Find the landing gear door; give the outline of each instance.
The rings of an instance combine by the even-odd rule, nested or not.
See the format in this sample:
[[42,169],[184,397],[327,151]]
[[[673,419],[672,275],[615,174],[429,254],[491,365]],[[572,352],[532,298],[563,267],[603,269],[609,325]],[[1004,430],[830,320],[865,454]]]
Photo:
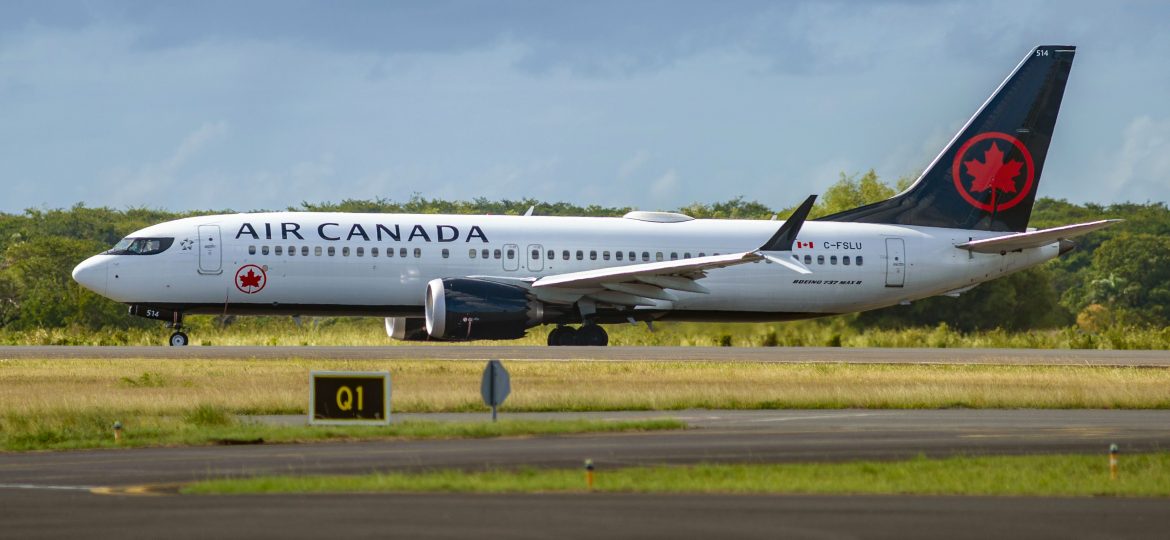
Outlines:
[[198,273],[208,275],[216,275],[222,273],[222,260],[221,231],[219,225],[198,225],[199,243],[199,264]]
[[903,287],[905,279],[905,255],[904,240],[900,238],[886,238],[886,287]]
[[528,258],[527,261],[527,270],[531,272],[538,272],[543,270],[543,249],[542,245],[536,244],[529,244],[527,251]]
[[507,271],[516,271],[519,267],[519,261],[520,255],[518,245],[514,244],[505,244],[503,247],[503,269]]

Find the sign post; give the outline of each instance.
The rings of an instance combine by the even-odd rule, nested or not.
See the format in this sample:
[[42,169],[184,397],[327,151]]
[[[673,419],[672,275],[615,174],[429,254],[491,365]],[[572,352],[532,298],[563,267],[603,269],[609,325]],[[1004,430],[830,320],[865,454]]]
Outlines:
[[312,371],[310,375],[309,423],[313,425],[388,425],[390,421],[390,399],[391,395],[390,376],[389,372],[364,372]]
[[510,391],[510,375],[499,360],[490,360],[485,368],[481,385],[481,394],[485,404],[491,407],[493,423],[497,420],[497,407],[504,402]]

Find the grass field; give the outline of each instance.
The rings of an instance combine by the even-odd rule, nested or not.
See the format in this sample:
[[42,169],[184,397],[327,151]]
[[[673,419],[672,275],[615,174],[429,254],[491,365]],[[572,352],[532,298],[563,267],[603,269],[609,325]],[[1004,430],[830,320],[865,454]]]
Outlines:
[[[81,412],[74,416],[46,418],[6,416],[0,434],[0,448],[12,451],[161,446],[191,446],[223,444],[291,443],[338,440],[481,438],[586,433],[685,429],[685,423],[669,419],[625,421],[552,420],[548,421],[519,421],[506,419],[499,422],[398,422],[388,426],[273,426],[242,420],[221,409],[203,406],[178,416],[127,413],[123,411],[99,410]],[[125,418],[121,441],[115,441],[111,418]]]
[[[1123,455],[1118,480],[1110,480],[1106,456],[1069,455],[926,458],[886,462],[864,461],[840,463],[756,464],[712,464],[678,467],[637,467],[595,471],[595,491],[607,492],[702,493],[881,494],[1037,496],[1170,496],[1170,453]],[[287,476],[205,481],[185,487],[183,492],[197,494],[292,493],[383,492],[587,492],[583,470],[541,469],[526,470],[475,472],[444,470],[416,473],[386,473],[358,476]]]
[[[1073,327],[1056,329],[1013,332],[998,330],[964,333],[941,324],[933,328],[908,328],[899,330],[861,329],[849,325],[846,316],[827,319],[778,323],[658,323],[652,333],[643,325],[607,325],[611,345],[640,346],[806,346],[963,348],[976,347],[1069,349],[1170,349],[1170,328],[1118,327],[1090,334]],[[207,316],[194,316],[187,319],[192,345],[275,345],[298,346],[372,345],[384,346],[404,343],[388,339],[380,318],[307,318],[299,325],[288,318],[266,317],[243,317],[223,327]],[[0,345],[164,345],[168,332],[158,326],[125,330],[41,329],[18,332],[0,330]],[[531,329],[527,337],[507,343],[519,345],[544,345],[550,326]]]
[[[1108,367],[1083,367],[805,364],[666,362],[508,361],[513,391],[502,411],[531,411],[830,408],[1096,408],[1170,409],[1170,370]],[[453,361],[169,360],[0,360],[0,447],[11,449],[62,448],[112,444],[110,426],[117,420],[126,426],[125,433],[149,444],[202,444],[220,438],[283,440],[296,437],[236,422],[236,416],[254,414],[307,414],[308,375],[311,369],[386,370],[392,374],[394,412],[453,412],[486,410],[478,396],[482,363]]]

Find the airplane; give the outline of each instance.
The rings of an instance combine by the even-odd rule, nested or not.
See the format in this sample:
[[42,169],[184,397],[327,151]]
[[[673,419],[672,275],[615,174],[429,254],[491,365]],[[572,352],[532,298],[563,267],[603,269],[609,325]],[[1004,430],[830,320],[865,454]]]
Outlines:
[[383,316],[389,337],[410,342],[518,339],[537,326],[552,325],[548,345],[605,346],[609,340],[604,324],[664,321],[781,321],[865,311],[938,295],[959,295],[979,284],[1054,259],[1075,247],[1071,239],[1121,220],[1103,220],[1039,230],[1027,227],[1075,52],[1073,46],[1038,46],[1031,50],[908,189],[886,200],[811,220],[807,219],[816,197],[810,195],[785,221],[698,219],[672,212],[633,211],[619,218],[399,214],[296,212],[246,213],[192,217],[157,224],[132,233],[109,250],[84,260],[71,273],[79,285],[128,306],[131,314],[167,322],[172,347],[188,345],[182,317],[189,314]]

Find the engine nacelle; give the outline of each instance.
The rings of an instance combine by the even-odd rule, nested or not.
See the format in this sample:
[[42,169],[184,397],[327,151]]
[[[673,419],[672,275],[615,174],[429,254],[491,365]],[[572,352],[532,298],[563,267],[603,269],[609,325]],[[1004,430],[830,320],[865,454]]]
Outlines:
[[388,336],[393,339],[403,341],[426,341],[430,339],[427,333],[426,328],[425,319],[421,317],[385,317],[385,327]]
[[431,337],[450,340],[513,339],[524,336],[528,328],[541,324],[545,318],[545,304],[530,297],[527,290],[522,287],[473,278],[446,278],[429,281],[424,302],[426,331]]

